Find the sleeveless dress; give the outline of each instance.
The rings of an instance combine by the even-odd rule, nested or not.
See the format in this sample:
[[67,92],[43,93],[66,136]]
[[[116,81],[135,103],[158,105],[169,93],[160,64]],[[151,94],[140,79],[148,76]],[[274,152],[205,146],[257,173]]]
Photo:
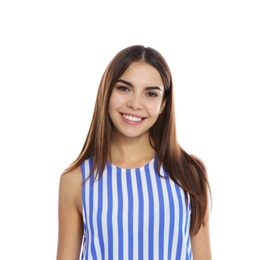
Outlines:
[[[159,260],[193,260],[189,230],[190,226],[191,208],[188,194],[184,191],[170,179],[161,177],[167,175],[165,171],[161,166],[160,175],[157,172],[157,157],[154,157],[149,163],[142,167],[133,169],[128,169],[120,168],[108,162],[104,170],[102,177],[94,182],[94,174],[83,184],[82,193],[83,221],[84,231],[81,255],[81,260]],[[81,164],[82,176],[83,182],[87,179],[93,164],[93,157],[85,161]]]

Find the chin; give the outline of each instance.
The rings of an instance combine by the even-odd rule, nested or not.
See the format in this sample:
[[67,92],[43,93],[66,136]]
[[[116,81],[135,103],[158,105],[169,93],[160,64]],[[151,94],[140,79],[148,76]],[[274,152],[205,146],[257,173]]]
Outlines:
[[140,133],[132,132],[119,132],[120,137],[121,136],[124,136],[126,138],[140,138],[146,136],[148,136],[148,131]]

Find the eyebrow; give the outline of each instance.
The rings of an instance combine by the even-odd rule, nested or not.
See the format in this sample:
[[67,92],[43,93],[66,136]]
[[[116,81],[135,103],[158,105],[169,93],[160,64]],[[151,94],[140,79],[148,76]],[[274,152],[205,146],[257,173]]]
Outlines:
[[[133,88],[134,88],[134,85],[131,83],[122,79],[118,79],[117,82],[120,82],[125,84]],[[144,88],[146,89],[144,90],[153,90],[153,89],[157,90],[162,91],[160,87],[158,86],[149,86]]]

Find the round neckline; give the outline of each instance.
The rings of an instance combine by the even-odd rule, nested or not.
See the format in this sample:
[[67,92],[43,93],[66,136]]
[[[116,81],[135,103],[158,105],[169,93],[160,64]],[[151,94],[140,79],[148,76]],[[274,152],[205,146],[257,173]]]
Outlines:
[[109,164],[111,166],[115,167],[116,169],[125,170],[134,170],[144,168],[148,166],[152,163],[154,163],[155,160],[157,156],[155,155],[149,162],[144,165],[143,165],[139,167],[128,168],[120,167],[108,161],[107,160],[107,164]]

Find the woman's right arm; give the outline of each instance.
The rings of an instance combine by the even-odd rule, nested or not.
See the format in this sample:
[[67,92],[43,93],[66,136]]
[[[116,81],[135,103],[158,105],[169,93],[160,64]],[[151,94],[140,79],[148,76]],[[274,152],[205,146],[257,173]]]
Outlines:
[[83,233],[83,229],[81,207],[81,196],[82,184],[81,171],[80,166],[74,170],[68,173],[62,174],[60,178],[59,189],[58,221],[58,237],[57,256],[57,260],[79,260]]

